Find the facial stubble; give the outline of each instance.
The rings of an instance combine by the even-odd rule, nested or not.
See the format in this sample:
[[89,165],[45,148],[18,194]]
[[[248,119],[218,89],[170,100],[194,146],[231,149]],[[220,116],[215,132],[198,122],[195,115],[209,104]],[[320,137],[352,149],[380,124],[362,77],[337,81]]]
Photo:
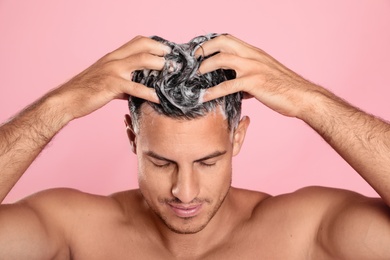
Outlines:
[[[205,222],[198,227],[195,228],[190,226],[183,229],[180,229],[171,224],[169,217],[163,214],[153,206],[153,204],[146,198],[141,189],[140,191],[145,201],[149,207],[153,212],[163,223],[169,230],[178,234],[194,234],[199,232],[203,230],[207,226],[217,213],[221,207],[225,200],[229,192],[231,185],[231,180],[226,190],[222,196],[218,200],[218,201],[210,212],[207,213],[207,217]],[[168,203],[173,202],[177,204],[182,202],[176,198],[172,199],[168,199],[158,198],[158,202],[165,207],[169,207]],[[196,198],[190,203],[198,203],[200,202],[205,204],[212,205],[214,200],[206,199]],[[199,216],[195,216],[194,217],[190,217],[180,218],[185,222],[181,225],[185,226],[188,225]]]

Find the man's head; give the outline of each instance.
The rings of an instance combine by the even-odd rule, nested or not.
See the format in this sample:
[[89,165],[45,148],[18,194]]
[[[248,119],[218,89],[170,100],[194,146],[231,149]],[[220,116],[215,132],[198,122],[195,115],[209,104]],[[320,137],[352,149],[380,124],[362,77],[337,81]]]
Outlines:
[[236,93],[203,103],[202,98],[205,90],[227,80],[235,78],[235,72],[231,70],[224,70],[220,69],[212,72],[201,75],[197,72],[202,61],[209,57],[195,57],[194,54],[197,49],[200,48],[202,43],[217,36],[215,33],[203,36],[199,36],[193,39],[189,43],[181,44],[173,43],[156,36],[151,38],[170,46],[173,51],[165,56],[166,63],[162,71],[156,71],[146,70],[134,72],[133,81],[146,85],[147,87],[154,88],[160,100],[160,104],[156,104],[136,97],[129,97],[129,107],[135,130],[138,130],[138,122],[140,115],[139,111],[142,104],[146,102],[151,106],[159,113],[173,118],[182,119],[191,119],[203,116],[217,108],[221,109],[227,119],[229,129],[234,129],[237,125],[240,119],[242,94],[241,92]]
[[134,75],[134,80],[147,86],[155,88],[162,104],[156,104],[130,96],[129,103],[131,116],[126,116],[127,131],[133,151],[137,154],[138,162],[138,178],[140,190],[148,206],[169,229],[177,233],[196,233],[206,227],[218,210],[223,208],[223,203],[230,189],[232,173],[232,157],[238,153],[241,147],[249,121],[247,116],[240,121],[241,104],[242,94],[238,93],[207,102],[202,103],[202,95],[206,89],[234,77],[233,71],[218,70],[201,76],[196,72],[203,58],[195,58],[194,53],[201,43],[215,36],[213,35],[197,37],[187,44],[175,44],[154,36],[154,39],[164,42],[172,48],[172,52],[166,56],[166,64],[162,71],[137,71]]

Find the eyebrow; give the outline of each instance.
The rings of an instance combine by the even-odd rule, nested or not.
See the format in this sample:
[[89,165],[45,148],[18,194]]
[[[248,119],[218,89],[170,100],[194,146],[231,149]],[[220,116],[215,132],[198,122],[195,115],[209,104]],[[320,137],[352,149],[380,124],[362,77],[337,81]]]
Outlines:
[[[204,161],[210,159],[217,157],[218,157],[227,153],[226,149],[225,151],[216,151],[212,153],[194,161],[195,163],[198,162]],[[177,163],[176,162],[170,159],[164,157],[152,151],[148,151],[144,153],[144,154],[148,156],[156,159],[173,163]]]
[[217,157],[218,157],[222,155],[226,154],[227,151],[226,150],[224,151],[216,151],[202,158],[196,160],[193,162],[199,162],[203,161]]

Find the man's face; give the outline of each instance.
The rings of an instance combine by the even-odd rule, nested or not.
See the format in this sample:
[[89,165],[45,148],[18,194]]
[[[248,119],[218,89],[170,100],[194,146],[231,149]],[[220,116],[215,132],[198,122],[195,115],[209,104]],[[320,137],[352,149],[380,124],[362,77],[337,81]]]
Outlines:
[[237,142],[234,133],[228,129],[227,122],[219,109],[200,118],[191,120],[177,120],[156,113],[149,105],[145,104],[141,109],[141,118],[139,124],[139,131],[135,136],[134,145],[138,159],[139,177],[139,187],[145,200],[149,206],[172,231],[179,233],[196,233],[205,227],[218,210],[228,193],[231,184],[232,168],[232,157],[239,152],[242,141]]

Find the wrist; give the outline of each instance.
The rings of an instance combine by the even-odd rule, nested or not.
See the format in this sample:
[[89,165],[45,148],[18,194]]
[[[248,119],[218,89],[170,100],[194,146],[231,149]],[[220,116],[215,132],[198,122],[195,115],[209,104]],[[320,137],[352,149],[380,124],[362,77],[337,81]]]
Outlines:
[[329,132],[334,124],[340,123],[339,120],[344,120],[343,117],[347,115],[349,116],[356,113],[357,109],[349,104],[345,101],[326,89],[318,87],[318,89],[309,94],[307,99],[308,101],[303,105],[304,109],[302,109],[297,117],[302,120],[318,132],[322,133]]
[[49,120],[50,124],[53,128],[53,130],[58,131],[75,118],[69,110],[69,107],[63,98],[59,95],[51,94],[50,93],[44,97],[40,109],[44,117],[45,117]]
[[338,103],[340,99],[332,93],[325,89],[321,87],[311,83],[309,84],[313,85],[307,89],[309,90],[305,92],[306,96],[304,100],[301,104],[296,116],[298,118],[309,124],[313,117],[318,118],[330,113],[326,112],[333,104]]

